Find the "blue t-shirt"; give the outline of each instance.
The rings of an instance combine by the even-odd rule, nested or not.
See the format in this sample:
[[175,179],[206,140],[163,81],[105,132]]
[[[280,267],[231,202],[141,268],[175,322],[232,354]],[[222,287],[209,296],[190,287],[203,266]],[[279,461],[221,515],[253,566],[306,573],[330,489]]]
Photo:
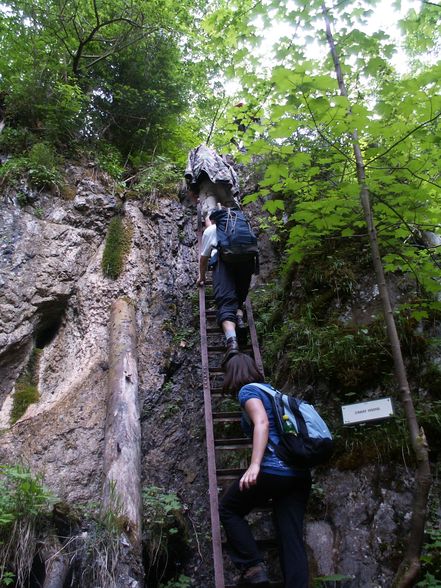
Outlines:
[[[241,407],[244,408],[246,401],[252,398],[256,398],[261,400],[268,416],[269,426],[269,438],[276,446],[279,442],[279,436],[276,427],[271,400],[260,388],[252,384],[247,384],[241,388],[238,395],[238,399]],[[268,444],[264,454],[261,466],[261,471],[267,473],[288,476],[308,476],[308,470],[298,470],[289,466],[276,455],[273,448]],[[242,417],[242,427],[246,435],[252,437],[252,429],[246,418]]]

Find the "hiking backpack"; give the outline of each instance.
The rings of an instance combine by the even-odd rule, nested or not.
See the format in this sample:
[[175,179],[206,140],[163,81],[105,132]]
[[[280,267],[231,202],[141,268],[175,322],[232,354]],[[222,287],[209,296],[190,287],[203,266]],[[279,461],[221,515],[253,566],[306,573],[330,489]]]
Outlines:
[[216,223],[217,237],[218,242],[217,247],[220,257],[225,263],[232,264],[239,264],[254,260],[256,265],[256,274],[258,267],[258,254],[257,239],[248,221],[241,210],[225,209],[218,209],[211,213],[210,218]]
[[[252,383],[266,393],[271,400],[277,431],[280,437],[279,444],[275,444],[269,439],[268,444],[272,446],[277,456],[290,466],[299,468],[307,468],[326,463],[332,455],[334,443],[330,432],[326,424],[312,405],[302,400],[289,395],[283,394],[267,384]],[[287,432],[288,427],[291,431]]]

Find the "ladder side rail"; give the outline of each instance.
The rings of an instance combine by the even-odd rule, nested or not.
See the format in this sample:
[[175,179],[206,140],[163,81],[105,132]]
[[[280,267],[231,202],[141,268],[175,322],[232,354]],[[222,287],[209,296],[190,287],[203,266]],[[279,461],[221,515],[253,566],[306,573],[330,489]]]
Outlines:
[[253,352],[255,362],[260,372],[264,375],[264,371],[262,359],[260,351],[258,339],[255,324],[252,308],[251,302],[248,296],[245,303],[246,312]]
[[[205,285],[199,287],[200,334],[203,388],[206,437],[209,492],[210,509],[212,532],[212,538],[213,558],[215,582],[215,588],[225,588],[221,535],[219,515],[218,486],[216,472],[215,448],[212,410],[207,341],[206,318]],[[198,205],[198,251],[201,251],[202,233],[202,225],[200,213],[200,208]]]

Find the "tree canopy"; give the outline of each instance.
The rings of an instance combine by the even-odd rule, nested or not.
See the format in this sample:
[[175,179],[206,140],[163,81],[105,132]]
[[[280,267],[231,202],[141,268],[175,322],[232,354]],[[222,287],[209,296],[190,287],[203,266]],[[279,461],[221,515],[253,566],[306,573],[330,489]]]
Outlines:
[[117,148],[124,157],[141,152],[150,153],[170,147],[167,137],[178,137],[177,126],[193,130],[190,116],[196,114],[198,100],[193,92],[193,87],[199,87],[199,100],[209,91],[204,84],[211,66],[209,60],[202,60],[197,45],[193,40],[194,28],[203,16],[204,2],[185,0],[177,5],[170,1],[143,0],[139,1],[114,0],[107,2],[96,0],[33,2],[18,0],[3,3],[0,31],[0,73],[2,110],[7,126],[2,138],[3,143],[19,150],[37,141],[47,141],[65,151],[73,144],[105,141]]
[[[426,316],[425,304],[438,306],[440,265],[436,239],[431,241],[429,233],[438,231],[441,219],[441,185],[440,170],[441,66],[439,55],[440,33],[438,26],[441,13],[439,6],[424,2],[419,12],[411,11],[400,21],[410,65],[404,75],[393,66],[392,58],[398,50],[397,43],[380,29],[368,34],[365,25],[376,2],[339,3],[329,11],[335,27],[335,38],[349,94],[341,97],[330,57],[311,58],[311,42],[326,44],[321,2],[269,2],[226,4],[209,21],[213,31],[233,27],[237,47],[231,54],[228,74],[240,79],[240,97],[245,104],[230,109],[224,119],[218,121],[215,141],[222,148],[240,139],[244,148],[237,155],[245,163],[259,160],[263,175],[257,192],[246,197],[247,202],[259,199],[278,227],[275,237],[284,241],[290,260],[296,263],[330,239],[355,241],[365,234],[350,133],[356,129],[366,166],[367,184],[370,191],[386,270],[407,272],[415,278],[420,294],[417,316]],[[274,21],[290,26],[291,36],[278,40],[273,60],[265,65],[251,49]],[[242,124],[238,131],[238,117]]]

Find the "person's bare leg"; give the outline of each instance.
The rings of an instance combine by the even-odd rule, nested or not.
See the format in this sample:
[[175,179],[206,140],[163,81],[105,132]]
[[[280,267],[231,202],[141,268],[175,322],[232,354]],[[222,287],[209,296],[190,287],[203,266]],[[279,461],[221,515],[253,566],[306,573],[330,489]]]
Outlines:
[[222,328],[225,336],[228,341],[229,336],[230,337],[235,337],[236,335],[236,325],[233,321],[226,320],[222,322]]
[[209,218],[211,213],[216,207],[217,201],[216,196],[206,191],[201,191],[199,196],[201,204],[201,211],[204,222],[206,228],[213,224]]

